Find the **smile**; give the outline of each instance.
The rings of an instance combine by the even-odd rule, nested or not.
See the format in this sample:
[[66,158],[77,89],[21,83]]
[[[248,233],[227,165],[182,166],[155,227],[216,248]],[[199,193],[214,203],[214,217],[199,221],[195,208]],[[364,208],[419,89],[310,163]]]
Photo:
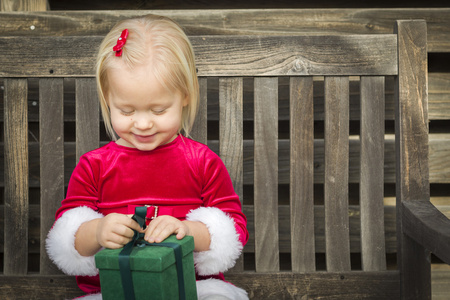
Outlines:
[[153,141],[154,137],[155,139],[156,134],[148,135],[140,135],[134,134],[134,138],[135,137],[137,141],[142,142],[149,142]]

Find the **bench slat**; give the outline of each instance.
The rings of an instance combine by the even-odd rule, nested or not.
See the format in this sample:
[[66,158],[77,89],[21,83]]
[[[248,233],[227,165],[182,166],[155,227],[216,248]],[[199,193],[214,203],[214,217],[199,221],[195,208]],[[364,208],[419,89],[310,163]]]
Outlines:
[[48,275],[60,273],[48,257],[45,247],[45,240],[48,233],[54,222],[55,214],[65,196],[64,185],[64,112],[63,107],[64,103],[63,78],[54,78],[50,79],[39,79],[40,117],[40,192],[41,202],[46,204],[41,206],[40,249],[40,273]]
[[[172,18],[185,28],[189,35],[211,35],[215,34],[224,35],[277,35],[314,34],[318,32],[329,34],[347,34],[351,33],[366,34],[379,34],[392,33],[392,25],[398,19],[425,19],[428,24],[428,52],[448,52],[450,48],[450,25],[448,21],[450,17],[450,9],[442,7],[438,8],[428,8],[371,8],[323,9],[319,8],[309,9],[202,9],[158,10],[156,14],[161,14]],[[113,26],[120,20],[131,17],[156,12],[149,10],[101,10],[73,11],[60,11],[34,12],[23,13],[13,12],[3,13],[0,19],[0,26],[2,35],[37,35],[41,36],[48,35],[71,36],[79,35],[83,36],[106,35]],[[30,24],[35,25],[32,31]]]
[[[288,36],[195,36],[190,37],[196,56],[196,63],[199,76],[276,76],[299,75],[393,75],[397,74],[397,40],[395,35],[361,35],[333,36],[313,35],[296,37]],[[95,54],[103,37],[82,37],[66,36],[62,37],[0,37],[0,53],[11,53],[0,57],[0,63],[3,67],[0,73],[0,77],[31,77],[54,76],[58,77],[83,76],[94,76]]]
[[[399,299],[398,280],[398,271],[387,271],[385,272],[370,272],[327,273],[322,272],[303,274],[282,272],[278,273],[261,273],[245,272],[238,274],[226,274],[225,279],[247,290],[252,299],[285,299],[298,298],[319,299],[322,295],[329,299],[359,299],[363,297],[367,299]],[[52,299],[71,299],[84,294],[78,287],[73,276],[38,276],[32,275],[24,276],[6,277],[0,275],[0,298],[7,299],[27,300],[32,299],[48,299],[50,290]],[[448,273],[443,273],[440,282],[448,281]],[[15,291],[10,286],[21,287]]]
[[254,194],[255,216],[255,266],[257,272],[279,271],[279,265],[278,212],[278,101],[278,78],[254,78],[254,85],[255,102],[254,111],[255,116],[254,135]]
[[297,273],[284,272],[276,273],[252,273],[230,274],[225,275],[225,279],[247,290],[252,299],[331,299],[347,300],[362,299],[400,299],[398,284],[398,271],[370,272],[363,272],[354,271],[350,272],[341,272],[337,273],[333,272]]
[[381,271],[386,270],[385,239],[384,234],[384,209],[383,205],[384,191],[384,135],[385,105],[384,92],[385,80],[383,76],[377,77],[361,77],[361,130],[360,137],[361,141],[360,178],[360,200],[361,220],[362,268],[366,271]]
[[97,96],[96,83],[94,78],[77,78],[76,81],[76,137],[76,161],[78,162],[80,156],[89,151],[99,147],[100,132],[99,131],[99,105]]
[[325,168],[324,191],[326,243],[326,262],[328,271],[347,271],[351,269],[350,260],[349,226],[348,211],[348,183],[349,145],[349,77],[325,77],[325,84]]
[[295,272],[302,272],[315,271],[314,206],[314,122],[313,99],[313,77],[291,77],[290,82],[290,196],[291,251],[292,263],[292,270]]
[[[243,111],[243,78],[219,78],[219,109],[220,113],[219,120],[219,154],[229,173],[232,181],[234,189],[242,203],[243,199]],[[234,271],[243,270],[243,260],[241,255],[234,268]]]
[[234,186],[235,191],[239,196],[242,201],[243,193],[243,130],[242,111],[243,107],[242,78],[220,78],[220,119],[219,124],[220,128],[219,139],[219,153],[222,160],[227,168]]
[[207,78],[203,77],[198,79],[199,83],[199,105],[197,114],[192,130],[191,135],[193,139],[207,145],[207,105],[208,101],[207,96]]
[[28,145],[27,94],[27,79],[5,79],[4,83],[5,87],[4,96],[4,143],[5,151],[4,155],[5,167],[5,195],[4,254],[4,275],[26,275],[28,268],[28,217],[29,213],[28,168]]

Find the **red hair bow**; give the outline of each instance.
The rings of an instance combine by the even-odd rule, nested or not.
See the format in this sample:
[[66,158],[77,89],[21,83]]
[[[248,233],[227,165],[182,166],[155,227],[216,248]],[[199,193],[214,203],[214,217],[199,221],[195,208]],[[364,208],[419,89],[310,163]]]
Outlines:
[[113,47],[113,51],[117,52],[116,53],[115,56],[121,56],[122,54],[123,46],[125,45],[127,37],[128,37],[128,29],[124,29],[122,32],[122,33],[118,40],[116,45]]

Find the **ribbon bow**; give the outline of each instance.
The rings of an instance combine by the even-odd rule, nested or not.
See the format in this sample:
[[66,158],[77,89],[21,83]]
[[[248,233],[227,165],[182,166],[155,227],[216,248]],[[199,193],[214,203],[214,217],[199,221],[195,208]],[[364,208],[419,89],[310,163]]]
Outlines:
[[118,38],[117,43],[113,48],[113,52],[114,50],[116,52],[115,56],[119,56],[118,57],[122,55],[123,46],[125,45],[128,35],[129,32],[128,29],[124,29],[122,32],[120,37]]
[[[125,299],[135,299],[135,298],[130,265],[130,255],[134,246],[151,246],[168,247],[174,249],[174,252],[176,260],[176,265],[178,281],[179,295],[179,300],[184,300],[186,299],[184,278],[183,275],[182,253],[180,245],[175,243],[165,242],[155,244],[151,244],[142,239],[145,234],[134,231],[134,237],[129,243],[125,245],[123,249],[119,254],[119,267],[121,274],[122,283],[124,291]],[[143,228],[145,229],[145,219],[147,208],[145,207],[135,207],[135,213],[132,218]]]

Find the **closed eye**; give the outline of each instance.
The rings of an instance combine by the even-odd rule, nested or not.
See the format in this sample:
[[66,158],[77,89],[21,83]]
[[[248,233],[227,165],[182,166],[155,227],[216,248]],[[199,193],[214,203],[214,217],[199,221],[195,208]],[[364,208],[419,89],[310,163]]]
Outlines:
[[152,112],[156,115],[160,115],[166,112],[168,110],[166,109],[160,109],[156,110],[152,110]]
[[128,116],[133,114],[135,112],[133,111],[123,110],[121,109],[120,111],[122,115]]

